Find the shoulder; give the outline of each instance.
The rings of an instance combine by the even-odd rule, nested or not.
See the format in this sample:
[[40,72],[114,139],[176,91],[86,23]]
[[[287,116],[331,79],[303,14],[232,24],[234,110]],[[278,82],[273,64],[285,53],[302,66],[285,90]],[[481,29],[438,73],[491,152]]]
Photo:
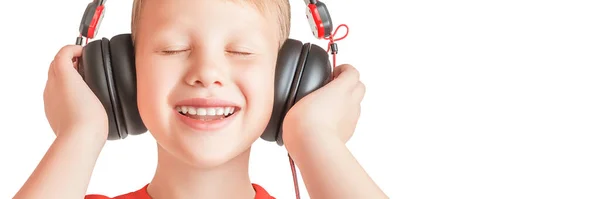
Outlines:
[[[132,192],[114,197],[110,197],[102,195],[96,194],[92,194],[86,195],[84,199],[151,199],[151,198],[147,192],[147,190],[148,184],[142,188],[134,192]],[[256,193],[255,198],[256,199],[275,199],[275,197],[271,196],[263,187],[257,184],[252,184],[253,187]]]

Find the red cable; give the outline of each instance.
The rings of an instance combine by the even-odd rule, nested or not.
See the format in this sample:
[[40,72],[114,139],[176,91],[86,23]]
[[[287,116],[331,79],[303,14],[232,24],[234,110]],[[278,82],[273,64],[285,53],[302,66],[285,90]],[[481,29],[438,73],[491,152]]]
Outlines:
[[[337,51],[337,47],[335,42],[343,39],[347,36],[349,32],[349,28],[346,24],[342,24],[338,26],[334,32],[329,38],[324,38],[329,40],[327,52],[328,52],[332,49],[333,68],[337,66],[336,59]],[[288,156],[292,173],[294,184],[295,191],[296,195],[296,199],[300,199],[300,194],[297,176],[296,171],[295,164],[291,156],[288,153]],[[346,29],[346,34],[340,38],[335,38],[335,36],[341,27],[345,27]],[[333,50],[332,46],[334,46]]]
[[[346,24],[342,24],[338,26],[332,35],[328,38],[325,38],[329,40],[327,52],[330,52],[328,51],[333,50],[332,55],[333,63],[333,67],[336,67],[337,65],[336,61],[337,49],[332,49],[332,46],[336,46],[337,47],[335,42],[343,39],[346,38],[349,32],[349,29],[347,25]],[[345,27],[346,29],[346,34],[343,36],[339,38],[335,38],[335,36],[341,27]]]
[[288,156],[292,173],[294,184],[296,196],[296,199],[300,199],[300,193],[299,189],[297,176],[296,171],[295,165],[293,160],[289,154],[288,155]]

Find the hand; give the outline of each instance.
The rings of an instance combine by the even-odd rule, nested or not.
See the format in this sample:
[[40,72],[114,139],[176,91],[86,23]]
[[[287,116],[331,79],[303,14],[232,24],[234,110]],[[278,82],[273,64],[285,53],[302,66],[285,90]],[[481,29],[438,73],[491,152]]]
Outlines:
[[284,143],[287,143],[302,140],[298,138],[314,138],[328,136],[333,132],[333,136],[340,139],[344,143],[350,139],[354,132],[360,113],[361,106],[360,105],[365,93],[365,85],[359,80],[359,73],[352,65],[340,65],[333,70],[334,79],[326,85],[301,99],[295,104],[285,116],[283,124],[283,135]]
[[44,103],[45,113],[51,127],[57,137],[72,136],[68,134],[92,133],[96,136],[106,139],[108,132],[108,120],[106,111],[100,101],[83,80],[82,76],[76,71],[77,64],[73,62],[74,58],[81,56],[82,50],[81,46],[69,45],[62,48],[56,55],[49,68],[48,74],[48,78],[44,92]]

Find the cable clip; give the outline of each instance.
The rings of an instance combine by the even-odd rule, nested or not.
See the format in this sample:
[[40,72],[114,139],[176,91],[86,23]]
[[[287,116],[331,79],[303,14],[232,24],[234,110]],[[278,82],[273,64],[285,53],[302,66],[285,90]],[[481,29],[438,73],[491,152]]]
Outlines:
[[338,48],[337,43],[330,43],[329,49],[330,48],[332,56],[334,54],[336,54],[338,53]]

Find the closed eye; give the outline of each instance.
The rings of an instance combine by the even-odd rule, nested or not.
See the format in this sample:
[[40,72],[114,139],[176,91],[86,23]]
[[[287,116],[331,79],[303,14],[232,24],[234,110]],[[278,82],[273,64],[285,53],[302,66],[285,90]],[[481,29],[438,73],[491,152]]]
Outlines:
[[162,54],[167,55],[173,55],[184,52],[189,51],[187,50],[164,50],[166,51],[161,51]]
[[227,51],[228,54],[239,55],[244,56],[248,56],[253,54],[249,52],[237,51]]

